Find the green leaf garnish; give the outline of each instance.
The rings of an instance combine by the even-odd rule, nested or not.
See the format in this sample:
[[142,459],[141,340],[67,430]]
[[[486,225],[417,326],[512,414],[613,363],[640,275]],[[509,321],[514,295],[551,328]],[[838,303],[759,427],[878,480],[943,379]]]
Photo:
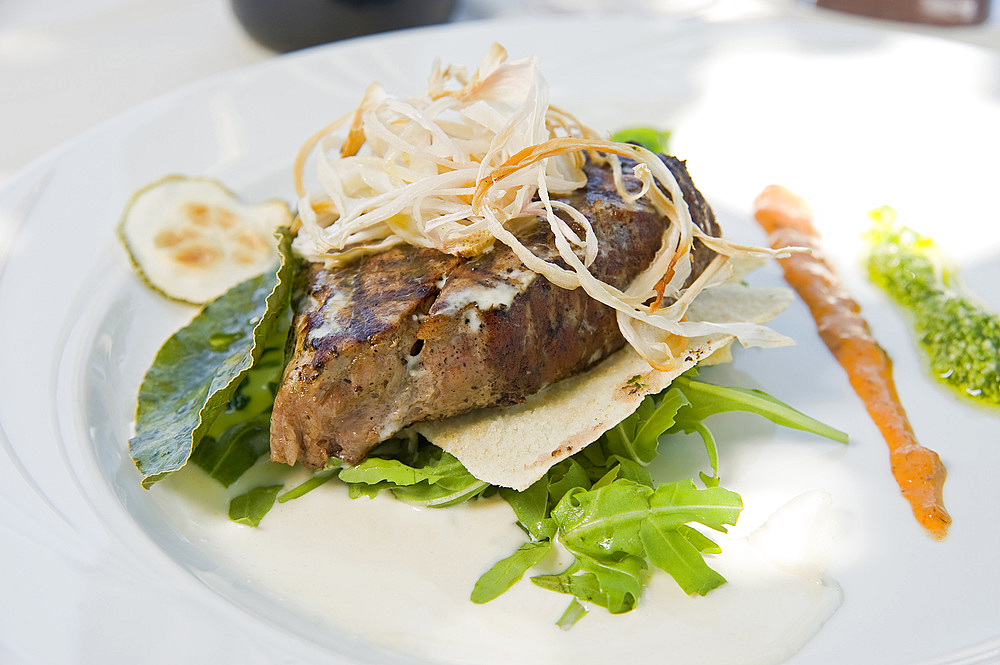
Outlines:
[[242,524],[257,527],[262,519],[271,509],[279,492],[282,488],[281,484],[254,488],[236,497],[231,500],[228,514],[231,521]]
[[516,491],[509,488],[500,488],[500,495],[511,507],[519,523],[529,535],[536,539],[549,538],[555,533],[555,525],[548,517],[550,505],[550,491],[549,474],[537,481],[524,491]]
[[692,521],[722,532],[735,523],[742,508],[742,501],[735,493],[719,488],[697,489],[691,480],[663,484],[655,489],[626,479],[617,479],[599,488],[568,492],[551,513],[557,524],[559,541],[575,556],[575,563],[560,575],[543,575],[531,579],[540,586],[573,595],[579,600],[604,606],[613,613],[631,610],[638,601],[648,562],[670,574],[686,593],[702,595],[724,583],[725,579],[707,565],[701,554],[718,550],[715,542],[686,525]]
[[648,521],[662,529],[675,529],[690,522],[696,522],[719,531],[725,531],[725,525],[733,525],[743,505],[737,495],[722,488],[697,489],[691,480],[661,484],[655,491],[647,486],[624,479],[619,479],[597,490],[569,492],[551,512],[558,525],[560,539],[570,551],[598,558],[621,553],[637,555],[644,551],[639,538],[640,525]]
[[[531,581],[538,586],[553,591],[572,595],[580,601],[587,602],[603,607],[613,614],[617,614],[631,611],[637,605],[638,597],[634,592],[641,589],[642,561],[636,557],[625,557],[621,562],[621,576],[602,575],[599,573],[608,573],[609,569],[592,565],[591,568],[597,568],[599,572],[584,569],[582,560],[578,558],[576,563],[564,572],[557,575],[544,575],[532,577]],[[624,591],[620,588],[626,579],[631,579],[632,583],[623,586],[631,587],[632,591]],[[618,577],[618,584],[609,584],[614,577]]]
[[550,469],[546,476],[548,483],[549,507],[558,503],[567,492],[575,488],[581,488],[590,489],[593,476],[588,472],[588,468],[599,469],[601,466],[579,456],[574,456],[561,462]]
[[191,456],[191,460],[224,486],[228,487],[237,480],[269,450],[269,417],[259,417],[252,420],[237,423],[227,428],[217,437],[205,436]]
[[[702,550],[688,538],[694,533],[703,538],[702,534],[691,528],[683,530],[681,528],[665,529],[652,520],[648,520],[640,526],[640,538],[650,561],[659,568],[669,573],[686,594],[704,595],[726,582],[725,578],[709,567],[702,555]],[[720,550],[713,541],[706,538],[715,551]]]
[[[660,395],[646,397],[635,412],[582,451],[552,467],[547,474],[524,492],[501,490],[500,495],[511,505],[520,525],[533,540],[558,539],[574,556],[574,561],[563,573],[531,577],[537,586],[575,596],[558,624],[567,629],[586,614],[581,602],[603,606],[613,613],[629,611],[636,606],[647,568],[656,567],[668,573],[686,593],[703,595],[726,581],[708,565],[703,555],[720,553],[717,543],[689,525],[698,524],[722,532],[736,521],[743,505],[739,495],[718,487],[718,447],[703,419],[717,413],[742,410],[765,417],[773,422],[845,442],[846,435],[795,410],[776,399],[758,391],[739,388],[723,388],[691,379],[692,372],[675,380],[670,388]],[[705,444],[712,475],[699,473],[706,489],[698,489],[691,479],[656,485],[645,468],[658,454],[659,441],[662,435],[685,431],[699,433]]]
[[226,408],[214,421],[191,455],[191,460],[227,488],[269,452],[270,417],[277,387],[284,365],[285,344],[290,326],[291,313],[289,307],[284,316],[280,316],[266,341],[264,351],[250,370],[239,383]]
[[849,438],[846,433],[829,426],[798,411],[777,399],[759,390],[734,387],[724,387],[693,380],[679,376],[674,383],[681,389],[691,402],[691,410],[683,414],[686,421],[700,421],[716,413],[740,410],[761,416],[778,425],[813,433],[838,442],[847,443]]
[[[746,410],[778,423],[845,441],[846,435],[806,416],[762,392],[737,388],[722,388],[691,379],[689,375],[679,378],[662,394],[645,398],[635,412],[579,453],[553,466],[546,475],[523,492],[500,487],[499,494],[511,507],[518,523],[530,539],[516,551],[493,565],[478,580],[471,594],[472,602],[485,603],[501,595],[544,559],[557,538],[574,560],[562,573],[533,576],[533,584],[575,597],[558,622],[563,629],[571,627],[587,613],[581,602],[604,607],[613,614],[635,609],[651,567],[666,571],[686,593],[703,595],[725,583],[725,578],[710,567],[703,555],[720,553],[717,543],[690,525],[697,524],[721,532],[735,523],[743,506],[739,495],[718,487],[718,446],[702,419],[719,412]],[[381,444],[364,461],[353,467],[332,466],[278,497],[279,503],[296,498],[337,476],[347,484],[351,498],[374,497],[387,490],[400,500],[431,507],[455,505],[494,490],[470,474],[456,458],[409,432]],[[700,474],[706,488],[700,490],[691,479],[656,485],[645,467],[657,456],[660,436],[679,431],[699,432],[705,443],[713,475]],[[257,488],[233,501],[231,515],[242,523],[256,523],[273,504],[280,487]]]
[[655,153],[667,153],[669,141],[671,135],[671,131],[662,131],[646,127],[638,127],[634,128],[625,128],[612,133],[612,141],[636,143]]
[[551,542],[547,540],[524,543],[514,554],[499,561],[482,576],[478,580],[475,585],[470,598],[472,602],[480,604],[488,602],[499,596],[521,579],[526,571],[540,562],[548,553],[551,548]]
[[389,490],[397,499],[427,507],[445,507],[463,502],[480,494],[489,488],[489,484],[476,478],[453,456],[433,446],[424,446],[411,464],[395,459],[368,457],[356,466],[344,468],[339,475],[340,479],[348,484],[351,498],[363,496],[373,497],[383,490]]
[[337,475],[337,470],[326,471],[318,472],[308,479],[297,486],[281,494],[277,499],[279,503],[284,503],[288,501],[296,499],[321,486]]
[[130,454],[143,477],[142,486],[147,489],[159,479],[183,467],[213,422],[227,407],[242,379],[262,354],[265,340],[288,305],[293,271],[290,249],[291,236],[285,229],[276,234],[282,259],[278,269],[243,282],[207,305],[191,322],[168,339],[158,352],[140,387],[136,413],[136,433],[129,442]]
[[560,618],[555,624],[563,630],[568,630],[587,614],[588,610],[574,598],[569,605]]
[[668,389],[658,401],[648,395],[633,414],[605,433],[604,439],[608,453],[632,460],[644,466],[648,464],[657,456],[658,438],[673,426],[678,410],[690,403],[683,392]]
[[291,310],[289,306],[278,318],[265,341],[263,351],[247,374],[241,379],[228,404],[212,424],[206,436],[217,436],[234,425],[243,423],[271,413],[275,396],[284,366],[285,347],[291,320]]

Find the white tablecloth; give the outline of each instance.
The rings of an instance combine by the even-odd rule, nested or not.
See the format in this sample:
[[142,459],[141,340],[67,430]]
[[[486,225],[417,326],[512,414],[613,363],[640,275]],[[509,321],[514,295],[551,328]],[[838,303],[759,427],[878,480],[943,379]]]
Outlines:
[[[0,8],[0,187],[6,178],[57,145],[143,101],[206,76],[274,57],[274,53],[256,44],[243,31],[224,0],[2,0]],[[462,0],[454,20],[474,20],[500,15],[601,10],[606,7],[639,7],[651,4],[601,0]],[[742,12],[804,11],[789,0],[671,0],[681,11],[701,11],[710,17]],[[1000,24],[996,23],[998,0],[994,0],[993,22],[978,27],[934,29],[881,21],[887,28],[921,31],[1000,49]],[[843,15],[821,12],[832,20],[846,20]],[[865,19],[852,19],[862,23],[880,23]]]

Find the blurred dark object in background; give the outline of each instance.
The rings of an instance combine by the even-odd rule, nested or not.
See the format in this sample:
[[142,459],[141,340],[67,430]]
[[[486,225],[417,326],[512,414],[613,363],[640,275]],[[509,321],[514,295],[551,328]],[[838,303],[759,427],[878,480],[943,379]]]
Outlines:
[[932,25],[951,26],[971,25],[983,23],[989,14],[989,0],[816,0],[817,6],[876,18]]
[[255,41],[272,50],[286,52],[337,40],[374,33],[438,23],[448,20],[456,6],[456,0],[231,0],[232,9],[245,30]]

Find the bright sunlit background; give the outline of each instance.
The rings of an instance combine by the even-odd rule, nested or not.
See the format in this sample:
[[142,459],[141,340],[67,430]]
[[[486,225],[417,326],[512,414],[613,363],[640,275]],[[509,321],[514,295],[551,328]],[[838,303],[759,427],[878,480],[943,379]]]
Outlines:
[[[191,82],[272,57],[274,53],[248,38],[225,0],[3,0],[0,7],[0,98],[0,182],[49,150],[126,109]],[[792,0],[634,0],[627,2],[600,0],[459,0],[452,19],[463,21],[534,14],[654,12],[685,17],[700,16],[710,20],[733,16],[816,10]],[[934,28],[866,19],[848,19],[842,14],[825,11],[831,17],[903,30],[924,32],[1000,49],[1000,28],[995,14],[985,25],[955,28]]]

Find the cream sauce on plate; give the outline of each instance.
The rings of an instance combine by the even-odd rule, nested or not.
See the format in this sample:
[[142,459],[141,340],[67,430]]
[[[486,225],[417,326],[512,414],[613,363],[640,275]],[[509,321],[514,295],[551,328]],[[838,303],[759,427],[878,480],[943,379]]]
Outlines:
[[[491,665],[515,663],[574,664],[618,662],[661,663],[665,657],[691,665],[707,664],[761,665],[779,663],[793,655],[839,607],[842,595],[836,583],[823,579],[830,524],[828,495],[816,492],[799,496],[746,539],[711,533],[724,552],[709,561],[729,582],[705,597],[687,597],[665,573],[654,571],[636,611],[614,616],[597,606],[568,632],[555,625],[571,597],[543,590],[525,578],[499,599],[479,606],[468,599],[476,579],[496,561],[514,551],[525,540],[507,504],[498,499],[445,509],[418,509],[384,495],[351,501],[344,486],[333,481],[298,499],[274,507],[257,528],[236,525],[226,519],[227,492],[197,469],[190,468],[157,486],[153,492],[181,535],[201,544],[214,559],[266,595],[323,629],[349,635],[387,650],[434,662]],[[528,575],[559,571],[569,563],[565,554],[555,552]]]

